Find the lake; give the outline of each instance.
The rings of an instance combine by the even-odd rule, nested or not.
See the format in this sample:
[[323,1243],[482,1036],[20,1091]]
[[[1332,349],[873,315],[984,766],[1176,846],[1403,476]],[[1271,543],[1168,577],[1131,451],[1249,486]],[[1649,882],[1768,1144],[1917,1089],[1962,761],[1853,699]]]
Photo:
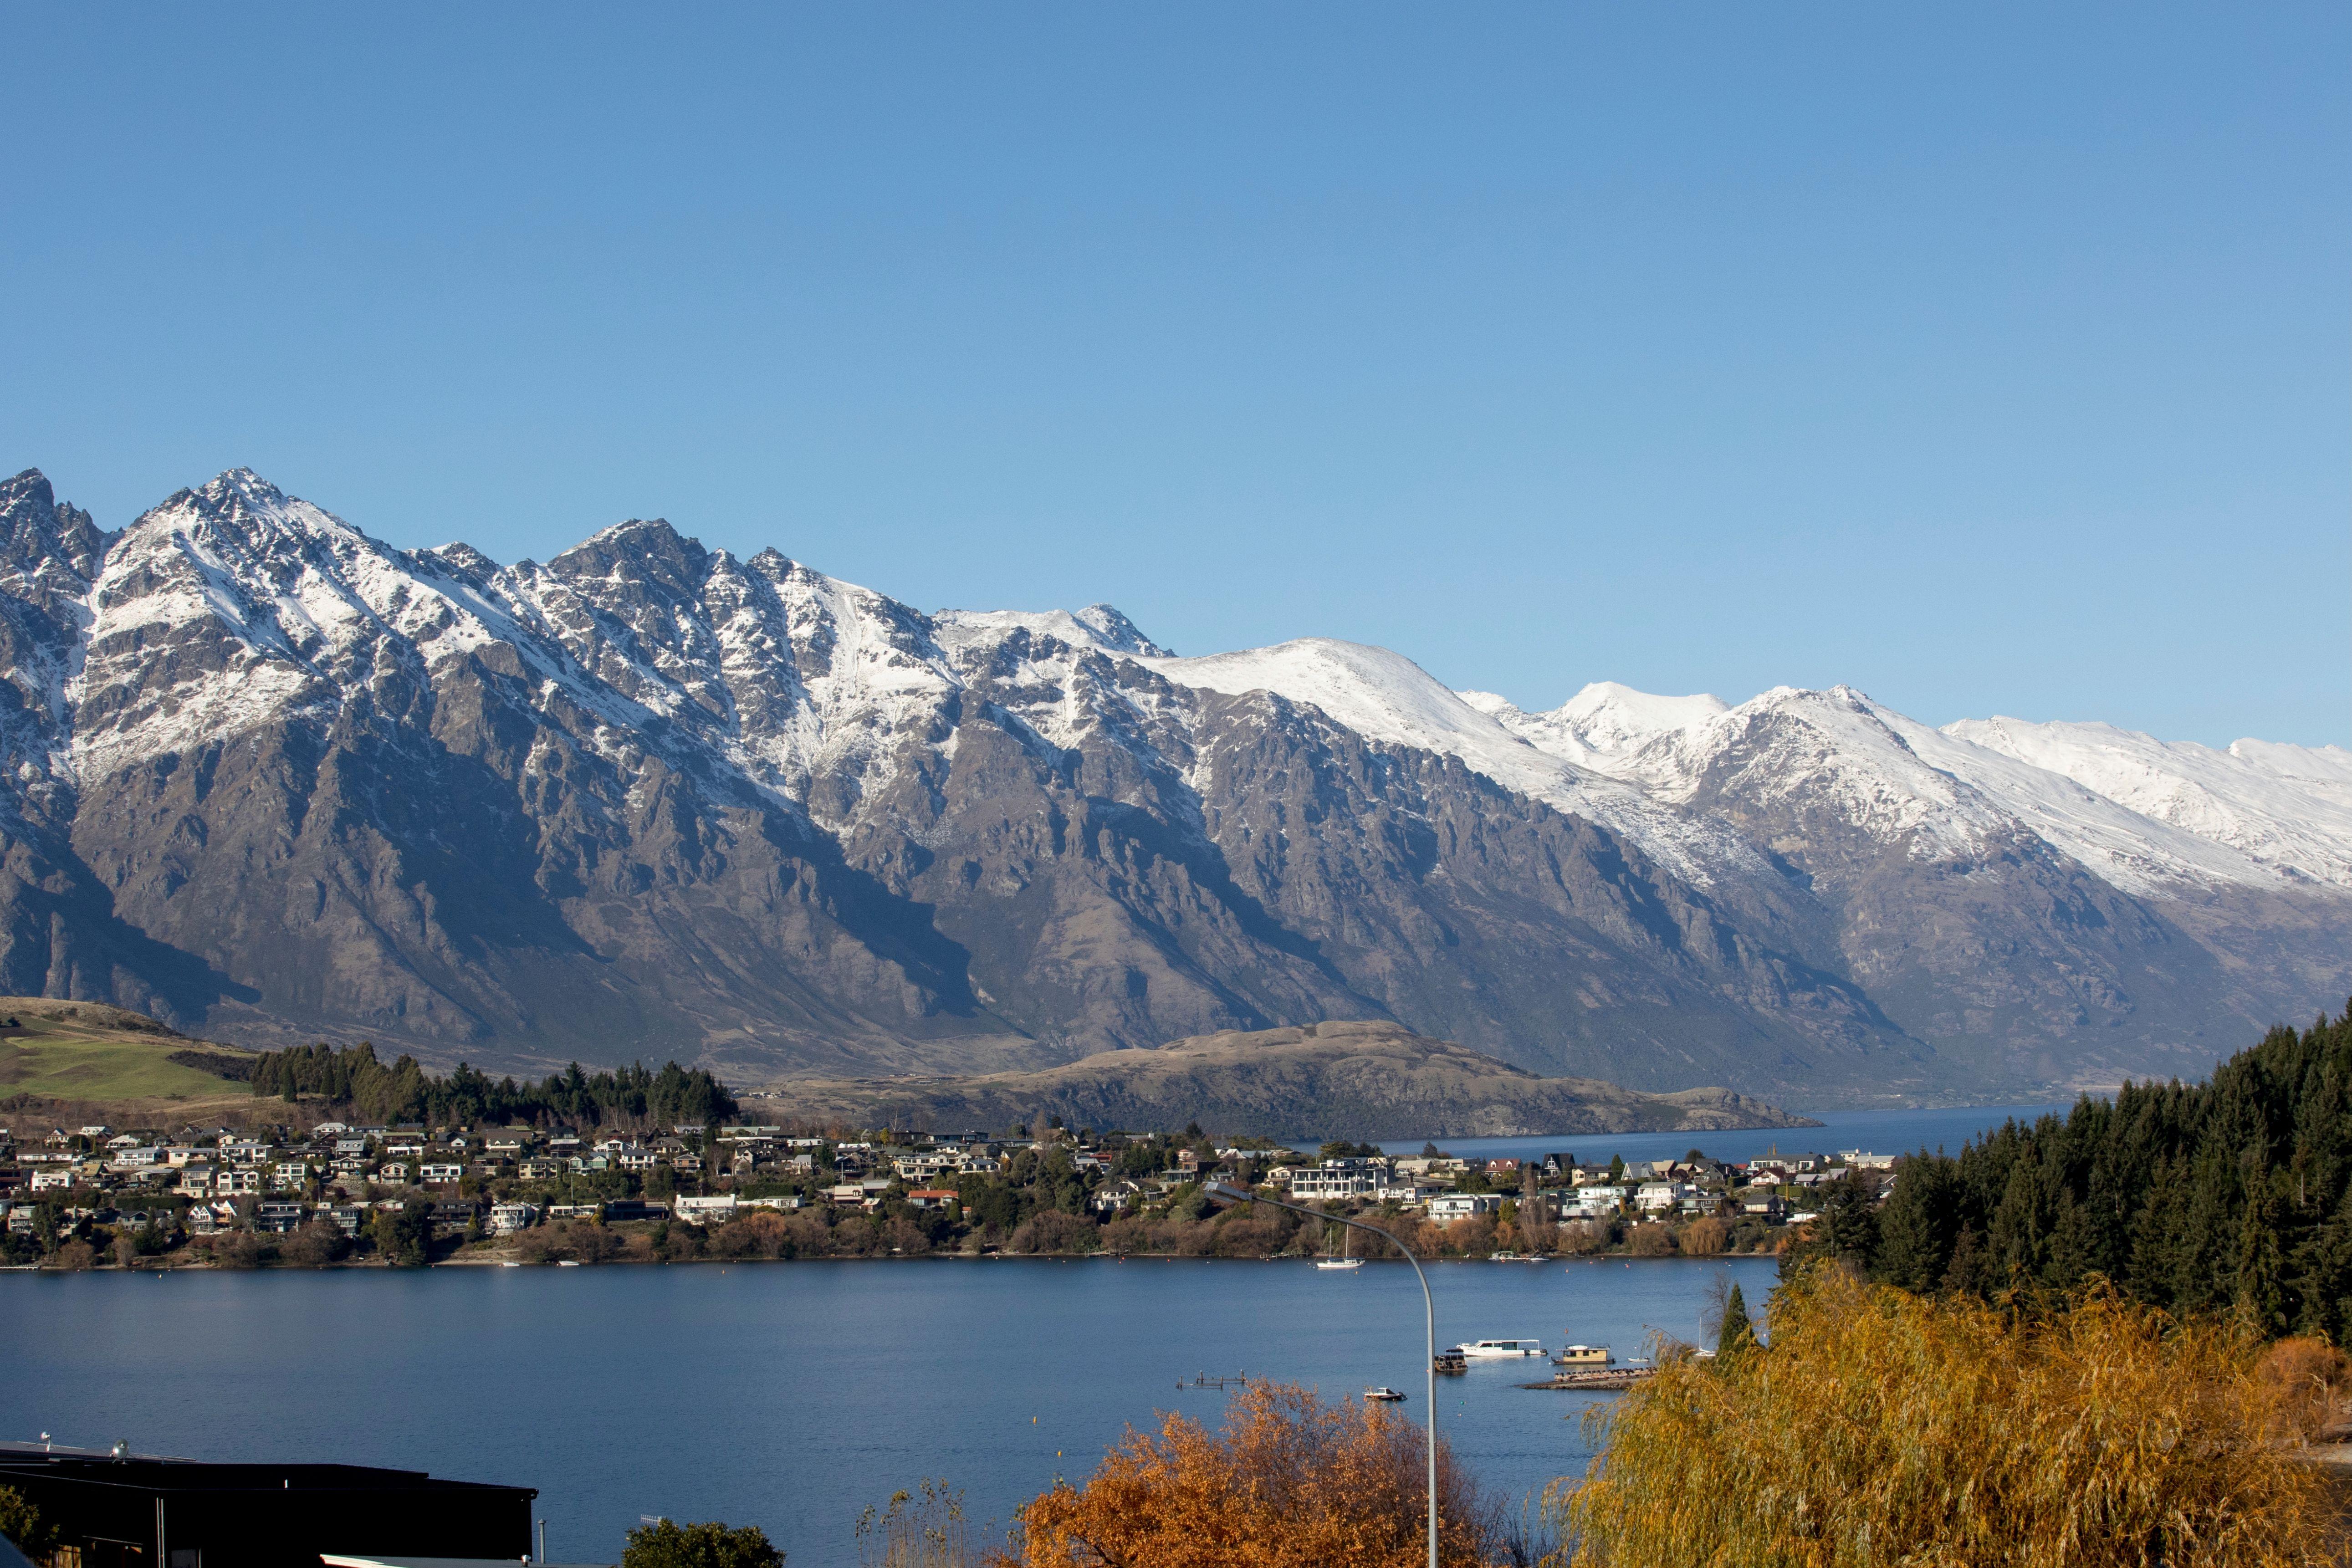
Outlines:
[[[1057,1477],[1082,1478],[1125,1427],[1172,1408],[1214,1422],[1225,1395],[1175,1385],[1197,1372],[1274,1375],[1349,1398],[1381,1382],[1409,1391],[1404,1415],[1422,1420],[1422,1307],[1410,1268],[1393,1262],[1328,1275],[1300,1260],[818,1260],[722,1266],[0,1275],[0,1435],[212,1459],[333,1460],[539,1488],[552,1560],[617,1562],[624,1531],[646,1514],[762,1525],[798,1568],[855,1564],[857,1512],[929,1476],[964,1489],[972,1516],[1000,1521]],[[1633,1355],[1654,1329],[1696,1339],[1711,1279],[1731,1277],[1759,1303],[1776,1277],[1769,1259],[1437,1264],[1431,1268],[1441,1342],[1513,1336],[1604,1343]],[[1442,1429],[1482,1480],[1517,1500],[1590,1458],[1576,1419],[1597,1396],[1523,1391],[1543,1363],[1486,1363],[1440,1384]],[[1727,1158],[1759,1137],[1789,1148],[1903,1147],[1885,1124],[1920,1116],[1973,1118],[1934,1133],[1950,1145],[2015,1113],[1862,1112],[1797,1132],[1492,1141],[1655,1159],[1697,1144]]]

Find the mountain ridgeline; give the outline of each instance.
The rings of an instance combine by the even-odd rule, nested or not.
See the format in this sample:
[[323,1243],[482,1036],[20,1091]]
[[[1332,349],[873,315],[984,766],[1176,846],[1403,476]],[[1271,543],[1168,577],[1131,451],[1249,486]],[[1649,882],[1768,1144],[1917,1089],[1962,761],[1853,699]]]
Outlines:
[[782,556],[709,551],[659,521],[626,521],[547,562],[501,565],[465,544],[401,551],[236,469],[107,532],[30,470],[0,486],[0,990],[121,1004],[203,1037],[260,1047],[370,1039],[427,1062],[524,1074],[671,1056],[743,1083],[1043,1071],[1104,1051],[1333,1021],[1381,1021],[1528,1068],[1664,1092],[1705,1084],[1806,1105],[1983,1099],[2204,1069],[2234,1042],[2352,990],[2352,756],[2334,748],[2172,746],[2097,725],[1920,725],[1849,689],[1769,692],[1739,706],[1594,686],[1546,714],[1443,686],[1392,652],[1318,639],[1210,658],[1176,658],[1113,610],[924,613]]
[[1955,1289],[1986,1296],[2018,1287],[2067,1292],[2101,1275],[2137,1298],[2175,1311],[2241,1315],[2266,1333],[2316,1332],[2341,1345],[2352,1337],[2352,1011],[2300,1031],[2282,1026],[2222,1065],[2203,1083],[2129,1084],[2111,1100],[2084,1098],[2066,1117],[2007,1126],[1952,1157],[1925,1153],[1906,1161],[1874,1225],[1849,1195],[1827,1215],[1832,1240],[1868,1261],[1878,1277],[1913,1290]]

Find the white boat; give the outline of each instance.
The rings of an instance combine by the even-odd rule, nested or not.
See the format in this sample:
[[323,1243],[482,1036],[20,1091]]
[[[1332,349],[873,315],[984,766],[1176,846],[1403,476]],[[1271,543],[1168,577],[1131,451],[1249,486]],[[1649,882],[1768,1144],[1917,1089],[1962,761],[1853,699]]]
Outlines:
[[1490,1339],[1465,1342],[1454,1348],[1467,1359],[1498,1359],[1541,1356],[1545,1353],[1541,1342],[1532,1339]]
[[1379,1402],[1402,1402],[1407,1396],[1402,1393],[1385,1385],[1381,1385],[1365,1390],[1363,1396],[1367,1401]]
[[1333,1271],[1353,1271],[1361,1268],[1362,1260],[1353,1259],[1349,1254],[1352,1232],[1343,1226],[1343,1254],[1340,1259],[1318,1259],[1316,1266],[1318,1269]]

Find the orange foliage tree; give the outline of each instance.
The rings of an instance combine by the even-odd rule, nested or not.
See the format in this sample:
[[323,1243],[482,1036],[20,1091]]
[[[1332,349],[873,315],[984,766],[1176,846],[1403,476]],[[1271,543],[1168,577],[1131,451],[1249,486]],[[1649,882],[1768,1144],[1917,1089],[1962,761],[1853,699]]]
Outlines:
[[[1131,1431],[1081,1488],[1061,1482],[1021,1510],[1012,1555],[995,1558],[998,1568],[1412,1568],[1425,1563],[1426,1468],[1421,1431],[1386,1410],[1325,1402],[1297,1385],[1254,1384],[1234,1398],[1222,1433],[1179,1415],[1166,1415],[1157,1435]],[[1448,1568],[1477,1568],[1498,1556],[1505,1539],[1500,1506],[1486,1500],[1440,1443],[1440,1562]]]

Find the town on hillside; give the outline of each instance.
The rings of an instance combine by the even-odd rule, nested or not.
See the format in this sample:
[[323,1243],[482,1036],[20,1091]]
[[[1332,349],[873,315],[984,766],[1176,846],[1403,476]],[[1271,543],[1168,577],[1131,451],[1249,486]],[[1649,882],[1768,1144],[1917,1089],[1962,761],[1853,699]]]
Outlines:
[[[1051,1118],[1003,1135],[680,1122],[621,1129],[496,1123],[363,1125],[332,1119],[243,1128],[60,1126],[0,1137],[0,1250],[14,1268],[656,1261],[714,1258],[1080,1254],[1259,1257],[1339,1252],[1343,1231],[1265,1205],[1219,1208],[1206,1191],[1212,1181],[1371,1221],[1424,1257],[1708,1256],[1780,1252],[1838,1207],[1874,1208],[1892,1185],[1895,1159],[1861,1150],[1722,1163],[1694,1150],[1681,1160],[1591,1164],[1565,1151],[1533,1160],[1455,1158],[1433,1146],[1400,1158],[1369,1144],[1328,1143],[1311,1155],[1257,1139],[1069,1128]],[[1385,1245],[1359,1236],[1356,1256],[1379,1257]]]

